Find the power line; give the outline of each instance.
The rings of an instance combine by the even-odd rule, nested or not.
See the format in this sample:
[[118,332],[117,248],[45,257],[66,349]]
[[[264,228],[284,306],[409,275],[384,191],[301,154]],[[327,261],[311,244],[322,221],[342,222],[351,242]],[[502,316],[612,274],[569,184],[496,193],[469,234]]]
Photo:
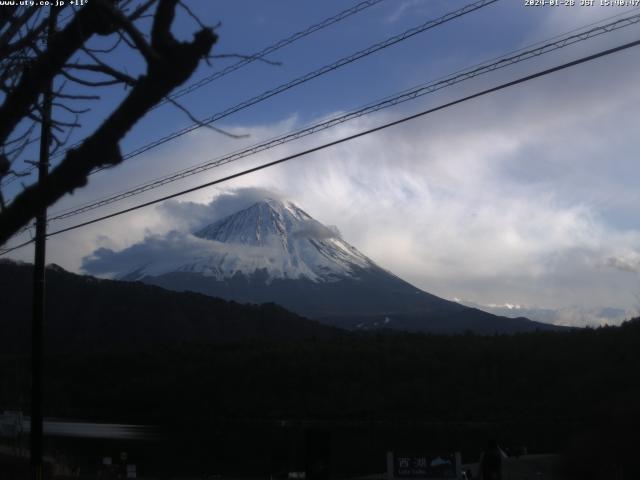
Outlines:
[[[230,73],[253,61],[263,57],[289,44],[314,32],[333,24],[384,0],[368,0],[324,20],[272,45],[251,56],[209,76],[190,86],[176,92],[168,97],[173,99],[178,98],[200,87],[200,83],[206,81],[210,83],[227,74]],[[530,45],[487,61],[484,63],[501,58],[512,53],[516,53],[551,40],[559,38],[563,35],[566,35],[611,19],[625,15],[628,12],[625,12],[610,16],[605,17],[595,22],[590,23],[553,37]],[[13,176],[0,183],[0,188],[14,182],[19,177]],[[61,150],[53,154],[52,158],[57,157],[69,151],[68,150]],[[25,171],[28,173],[34,170],[37,166],[32,166]],[[82,142],[79,142],[70,147],[73,148],[77,146]],[[104,170],[100,168],[93,173]],[[630,10],[637,11],[640,7]],[[453,73],[459,73],[461,70]]]
[[[168,96],[169,100],[179,98],[192,92],[224,76],[272,53],[292,43],[349,17],[379,3],[384,0],[366,0],[354,6],[292,35],[275,43],[248,57],[200,80],[191,85],[181,89]],[[166,103],[168,99],[165,99],[155,106],[154,108]]]
[[238,160],[316,133],[346,122],[423,96],[470,79],[574,44],[628,26],[640,23],[640,13],[607,24],[598,26],[588,31],[558,39],[554,41],[529,50],[524,49],[513,55],[501,58],[495,62],[470,68],[428,84],[424,84],[353,111],[269,140],[218,158],[210,160],[197,166],[181,170],[114,195],[109,196],[68,209],[52,216],[51,221],[61,220],[105,206],[191,176]]
[[[278,41],[274,44],[270,45],[255,53],[247,56],[241,60],[222,69],[188,86],[178,90],[161,101],[152,107],[149,112],[171,101],[186,95],[233,72],[267,56],[297,41],[365,10],[385,0],[365,0],[350,8],[344,10],[336,14]],[[51,157],[55,158],[65,153],[69,149],[58,152]],[[75,148],[82,143],[78,142],[69,148]]]
[[[604,57],[640,45],[640,40],[627,43],[547,69],[499,85],[406,117],[336,140],[284,157],[274,161],[244,170],[240,172],[171,194],[106,215],[49,233],[47,237],[54,236],[125,214],[146,207],[240,177],[323,150],[330,147],[356,139],[431,114],[468,101],[560,71]],[[1,256],[34,242],[31,240],[0,252]]]
[[[164,136],[123,155],[123,161],[132,158],[202,127],[213,123],[232,114],[254,105],[283,92],[370,55],[414,36],[418,34],[495,3],[500,0],[478,0],[465,6],[419,25],[343,58],[276,87],[219,112],[199,122]],[[102,167],[92,171],[89,175],[108,169],[108,167]]]
[[0,256],[3,256],[13,251],[17,250],[34,242],[34,240],[30,240],[25,242],[24,242],[13,247],[7,248],[0,248]]
[[[215,122],[232,114],[254,105],[283,92],[370,55],[410,38],[416,35],[492,4],[500,0],[478,0],[461,8],[412,28],[336,61],[276,87],[226,109],[214,114],[201,122],[196,123],[167,135],[134,150],[124,155],[123,160],[132,158],[202,127]],[[95,173],[105,169],[104,167],[91,173]]]

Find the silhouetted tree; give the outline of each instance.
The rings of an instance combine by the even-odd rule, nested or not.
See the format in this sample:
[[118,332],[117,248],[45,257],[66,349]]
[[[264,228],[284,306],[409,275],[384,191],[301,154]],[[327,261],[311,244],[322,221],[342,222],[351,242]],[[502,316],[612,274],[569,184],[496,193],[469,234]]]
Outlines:
[[[191,76],[201,61],[208,57],[217,37],[212,28],[204,26],[185,4],[177,0],[92,0],[76,10],[67,9],[62,12],[73,11],[73,16],[62,19],[59,31],[52,32],[49,42],[44,42],[49,22],[46,14],[57,15],[58,10],[24,6],[0,9],[0,181],[7,182],[23,174],[15,166],[39,130],[35,127],[42,121],[42,110],[39,99],[49,83],[54,79],[54,105],[60,115],[66,112],[67,118],[56,117],[52,122],[53,132],[51,149],[55,151],[64,145],[72,129],[79,126],[79,116],[88,110],[76,107],[77,103],[99,100],[99,88],[121,84],[129,90],[126,96],[104,119],[96,129],[66,151],[51,171],[47,183],[26,186],[7,206],[0,195],[0,246],[30,221],[39,209],[51,205],[64,195],[87,184],[89,174],[97,168],[115,166],[123,160],[118,144],[131,128],[151,109]],[[190,42],[178,41],[171,32],[177,7],[182,7],[200,25]],[[137,77],[130,76],[116,63],[113,51],[124,46],[136,51],[145,65],[145,73]],[[105,37],[105,42],[114,41],[110,46],[98,48],[89,42],[96,37]],[[67,90],[69,86],[82,89],[81,93]]]

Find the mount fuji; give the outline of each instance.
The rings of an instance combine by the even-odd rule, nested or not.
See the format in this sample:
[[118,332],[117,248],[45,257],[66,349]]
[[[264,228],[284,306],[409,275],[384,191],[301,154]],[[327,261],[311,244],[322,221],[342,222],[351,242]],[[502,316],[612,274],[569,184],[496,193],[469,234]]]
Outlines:
[[190,245],[176,258],[145,258],[143,262],[118,275],[119,280],[142,282],[180,291],[192,291],[243,303],[276,303],[298,314],[343,328],[365,330],[382,328],[443,333],[456,333],[470,330],[480,333],[510,333],[555,327],[526,319],[501,317],[440,298],[419,289],[379,266],[343,239],[337,229],[323,225],[293,203],[267,198],[217,221],[195,232]]

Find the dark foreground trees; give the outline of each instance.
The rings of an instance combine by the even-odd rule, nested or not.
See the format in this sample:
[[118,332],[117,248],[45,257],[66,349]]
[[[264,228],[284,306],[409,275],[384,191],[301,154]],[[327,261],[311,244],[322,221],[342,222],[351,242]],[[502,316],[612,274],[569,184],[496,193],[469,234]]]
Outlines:
[[[58,10],[54,7],[0,7],[0,183],[0,190],[25,172],[17,163],[23,164],[30,145],[36,141],[43,114],[40,98],[50,82],[54,82],[52,151],[63,149],[70,131],[80,125],[80,117],[87,112],[86,103],[99,100],[100,88],[123,84],[128,90],[123,99],[94,130],[62,155],[51,171],[47,183],[27,186],[8,204],[0,197],[0,246],[31,220],[39,210],[87,183],[89,173],[97,168],[113,166],[123,161],[118,143],[145,114],[192,75],[201,60],[209,55],[217,37],[211,28],[200,26],[190,41],[178,41],[171,31],[178,7],[192,15],[188,7],[177,0],[93,0],[80,7]],[[123,47],[135,51],[143,64],[140,76],[131,76],[119,65],[116,52]],[[45,41],[49,23],[48,15],[56,15],[59,28]]]

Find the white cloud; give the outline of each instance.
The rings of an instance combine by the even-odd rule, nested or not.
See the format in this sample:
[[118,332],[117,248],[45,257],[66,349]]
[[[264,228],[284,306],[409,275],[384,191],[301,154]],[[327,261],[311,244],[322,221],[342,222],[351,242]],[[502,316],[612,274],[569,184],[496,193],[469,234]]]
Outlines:
[[424,0],[403,0],[394,4],[394,10],[385,17],[384,21],[388,23],[394,23],[410,13],[419,13],[423,16],[428,10],[428,3]]
[[[182,198],[50,240],[51,259],[73,269],[80,268],[80,259],[99,247],[121,251],[148,237],[155,241],[173,230],[188,232],[262,195],[263,189],[291,199],[322,223],[339,226],[344,238],[384,267],[424,289],[448,298],[461,297],[485,304],[506,302],[555,307],[611,305],[625,309],[635,307],[638,279],[629,272],[638,272],[640,244],[640,221],[637,217],[637,180],[640,176],[636,145],[640,132],[637,114],[640,103],[638,52],[629,52],[468,103],[419,120],[340,145]],[[146,179],[153,167],[156,177],[177,168],[195,164],[281,133],[298,124],[296,117],[288,117],[278,124],[226,128],[238,132],[251,132],[251,140],[235,141],[204,131],[195,132],[170,146],[94,181],[94,195],[113,190],[113,178]],[[397,118],[393,112],[359,120],[175,184],[172,192],[314,146]],[[447,98],[480,88],[475,82],[442,94]],[[549,16],[549,32],[557,32],[568,17]],[[225,195],[226,189],[249,188],[242,196]],[[68,204],[88,199],[82,192]],[[441,103],[437,100],[425,99],[422,106]],[[95,260],[108,261],[106,249]],[[155,198],[155,191],[135,200]],[[501,79],[511,78],[511,71],[503,71]],[[209,204],[214,196],[222,201]]]
[[610,256],[604,259],[601,266],[612,268],[631,273],[640,273],[640,253],[636,252],[629,252],[627,253]]
[[259,201],[269,198],[282,200],[286,197],[275,189],[270,190],[259,187],[246,187],[227,191],[222,191],[211,201],[207,203],[187,202],[172,200],[160,204],[157,208],[165,218],[175,228],[192,232],[236,212],[244,209]]
[[[346,239],[380,264],[425,289],[450,298],[457,295],[478,300],[517,301],[547,305],[600,301],[633,301],[631,283],[625,293],[608,291],[594,297],[593,290],[605,273],[596,264],[616,248],[636,245],[640,236],[636,230],[623,232],[609,226],[593,201],[606,193],[598,189],[602,179],[592,177],[586,169],[602,161],[597,138],[581,134],[597,123],[599,136],[606,137],[620,128],[633,129],[633,123],[619,118],[619,111],[602,104],[597,112],[585,107],[576,112],[577,99],[570,96],[556,104],[559,113],[552,116],[525,99],[516,102],[500,116],[485,115],[485,111],[506,105],[491,99],[466,108],[358,140],[230,182],[229,188],[252,187],[239,196],[214,193],[221,201],[207,206],[212,191],[195,194],[193,202],[172,201],[138,214],[99,234],[118,239],[123,233],[127,241],[114,241],[131,245],[151,232],[158,235],[174,229],[191,230],[244,206],[264,195],[265,189],[290,198],[323,223],[338,225]],[[259,156],[262,162],[375,125],[390,117],[380,116],[374,119],[363,119],[295,145],[291,144]],[[606,179],[607,194],[621,194],[614,177]],[[638,94],[628,97],[630,110],[637,108]],[[574,274],[557,283],[553,279],[562,277],[561,270]],[[612,158],[610,165],[627,163]],[[200,158],[195,147],[189,155]],[[593,281],[583,286],[585,275]],[[564,114],[563,107],[568,104],[572,108]],[[258,159],[242,163],[252,166]],[[207,180],[201,176],[191,182]],[[550,281],[554,288],[544,287]]]

